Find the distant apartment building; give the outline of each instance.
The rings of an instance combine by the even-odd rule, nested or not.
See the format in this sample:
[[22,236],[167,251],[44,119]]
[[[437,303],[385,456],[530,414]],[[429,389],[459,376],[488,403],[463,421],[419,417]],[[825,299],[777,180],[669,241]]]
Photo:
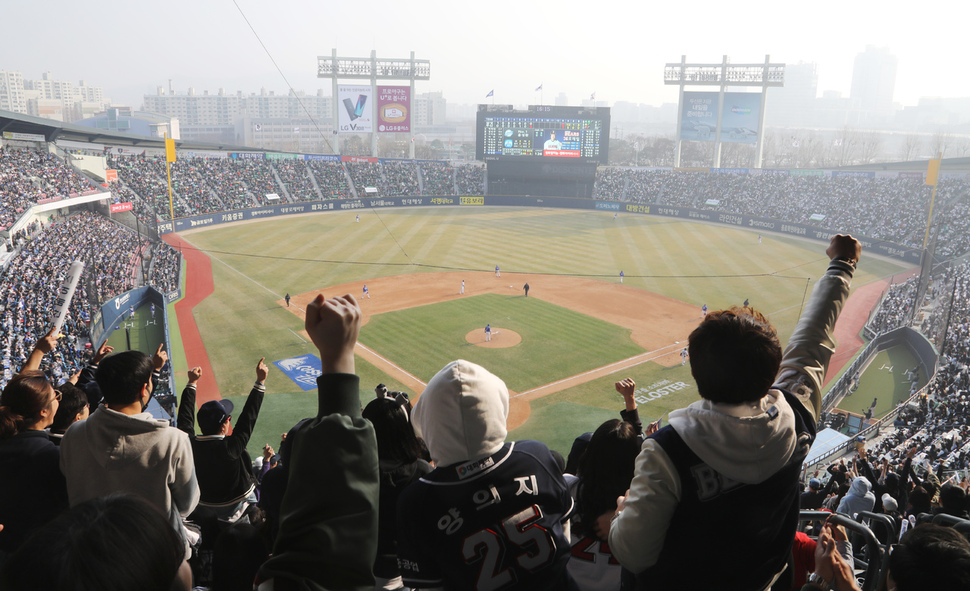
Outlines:
[[21,72],[0,70],[0,110],[4,110],[23,114],[27,114],[27,103],[23,78]]
[[437,91],[415,95],[412,100],[412,117],[411,122],[414,127],[432,127],[444,125],[447,113],[447,102],[441,91]]
[[0,71],[0,109],[66,122],[73,122],[103,111],[107,108],[110,101],[104,97],[102,88],[88,85],[83,79],[77,85],[67,81],[55,80],[50,72],[45,72],[40,80],[24,79],[20,72],[8,71]]
[[[285,94],[277,94],[264,88],[258,93],[244,94],[240,91],[228,95],[223,88],[213,95],[204,90],[201,95],[191,88],[184,95],[160,86],[154,95],[144,95],[143,111],[163,114],[178,119],[182,140],[248,146],[285,151],[298,151],[327,153],[332,151],[333,131],[333,99],[319,90],[314,95],[295,90]],[[440,91],[414,95],[411,107],[411,122],[414,132],[434,133],[445,125],[447,102]]]
[[286,150],[329,151],[325,141],[332,133],[332,100],[320,92],[311,96],[297,90],[280,96],[263,88],[259,94],[244,95],[241,90],[232,95],[220,88],[215,95],[205,91],[200,95],[191,87],[184,95],[159,87],[154,95],[145,95],[143,107],[145,111],[160,113],[179,119],[182,140]]

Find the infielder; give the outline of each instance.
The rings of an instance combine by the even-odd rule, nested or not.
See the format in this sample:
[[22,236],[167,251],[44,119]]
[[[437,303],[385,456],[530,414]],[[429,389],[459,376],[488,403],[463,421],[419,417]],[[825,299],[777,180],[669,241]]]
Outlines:
[[465,291],[465,280],[462,280],[461,283],[459,295],[463,295]]
[[363,286],[363,297],[370,299],[368,287],[365,283]]
[[701,310],[702,314],[701,315],[702,318],[706,317],[708,310],[706,303],[702,306]]
[[500,269],[499,265],[496,265],[495,270],[495,276],[497,277],[501,277]]

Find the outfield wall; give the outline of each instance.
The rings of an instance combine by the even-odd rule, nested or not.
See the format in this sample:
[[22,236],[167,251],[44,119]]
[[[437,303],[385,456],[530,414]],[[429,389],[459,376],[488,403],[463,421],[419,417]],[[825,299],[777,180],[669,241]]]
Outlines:
[[[416,197],[381,197],[281,204],[181,218],[157,224],[159,235],[234,222],[318,212],[363,210],[372,208],[461,206],[468,207],[494,206],[505,207],[533,207],[605,211],[609,212],[677,218],[693,221],[722,224],[757,231],[773,232],[828,242],[833,231],[812,226],[744,215],[655,204],[641,204],[580,198],[517,196],[443,196],[437,197],[420,196]],[[890,242],[857,235],[865,251],[915,264],[920,262],[920,251]]]

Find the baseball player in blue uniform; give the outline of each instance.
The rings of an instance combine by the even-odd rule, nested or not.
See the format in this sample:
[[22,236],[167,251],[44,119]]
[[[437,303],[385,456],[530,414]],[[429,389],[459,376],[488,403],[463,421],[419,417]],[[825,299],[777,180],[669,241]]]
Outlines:
[[545,445],[535,441],[507,442],[508,391],[503,381],[478,365],[460,359],[447,365],[429,382],[413,411],[414,426],[426,443],[436,469],[403,490],[398,503],[398,561],[405,587],[475,590],[512,589],[570,589],[566,565],[571,549],[562,529],[574,506],[558,465]]
[[487,324],[485,328],[485,341],[487,342],[491,340],[491,331],[490,324]]
[[363,297],[370,299],[369,292],[369,290],[366,284],[364,284],[363,287]]
[[701,310],[702,314],[701,315],[702,318],[706,317],[708,310],[706,303],[702,306]]
[[500,269],[499,265],[496,265],[495,270],[495,276],[497,277],[501,277]]

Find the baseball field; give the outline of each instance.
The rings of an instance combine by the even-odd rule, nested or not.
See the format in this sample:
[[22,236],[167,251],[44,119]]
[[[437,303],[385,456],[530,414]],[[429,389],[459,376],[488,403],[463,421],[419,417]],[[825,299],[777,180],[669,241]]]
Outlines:
[[[188,366],[208,368],[200,384],[200,399],[222,396],[241,406],[254,380],[256,362],[263,356],[271,367],[265,401],[250,448],[255,455],[265,442],[277,447],[280,433],[316,411],[316,396],[278,368],[295,366],[295,359],[316,352],[303,330],[303,307],[318,293],[356,296],[365,315],[356,362],[364,405],[379,382],[406,392],[414,399],[439,368],[458,357],[482,364],[505,380],[511,392],[510,437],[538,439],[565,454],[575,436],[617,416],[623,402],[612,383],[625,376],[637,380],[640,415],[646,423],[697,399],[696,389],[680,354],[706,303],[711,310],[740,304],[745,300],[769,316],[786,343],[813,283],[827,267],[823,243],[726,227],[642,216],[546,209],[453,207],[430,210],[372,210],[314,214],[189,231],[167,239],[180,245],[187,260],[185,305],[178,309],[178,331],[173,320],[173,363],[180,389]],[[837,366],[850,359],[861,343],[857,336],[873,302],[890,278],[905,267],[889,260],[864,257],[853,284],[854,291],[838,328]],[[484,340],[486,323],[493,329],[491,341]],[[189,301],[196,290],[205,299]]]

